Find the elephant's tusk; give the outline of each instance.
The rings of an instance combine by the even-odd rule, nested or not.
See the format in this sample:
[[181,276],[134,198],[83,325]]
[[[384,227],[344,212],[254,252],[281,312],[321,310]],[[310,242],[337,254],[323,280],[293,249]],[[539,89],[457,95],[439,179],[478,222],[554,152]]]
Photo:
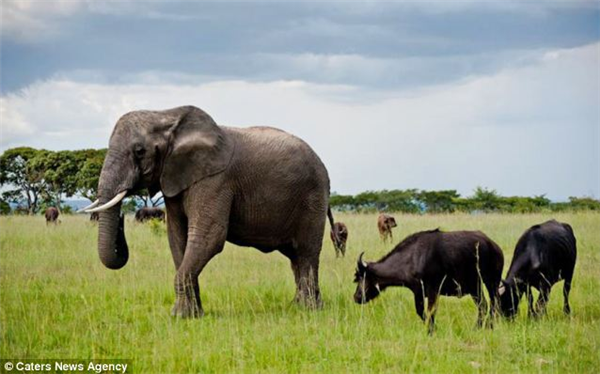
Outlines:
[[87,213],[99,212],[104,211],[112,207],[118,203],[124,198],[127,193],[127,189],[123,191],[117,195],[111,200],[105,204],[96,208],[86,210]]
[[76,211],[76,213],[81,213],[89,209],[91,209],[95,207],[99,204],[99,199],[98,199],[91,204],[90,205]]

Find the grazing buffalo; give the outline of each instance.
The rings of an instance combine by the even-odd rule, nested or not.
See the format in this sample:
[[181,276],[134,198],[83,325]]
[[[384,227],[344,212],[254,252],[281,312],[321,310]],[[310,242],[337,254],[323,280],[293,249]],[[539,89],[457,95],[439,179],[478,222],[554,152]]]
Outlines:
[[347,237],[348,239],[348,231],[347,227],[343,222],[337,222],[332,225],[332,228],[330,232],[330,236],[334,246],[336,253],[336,257],[339,257],[339,255],[345,256]]
[[[503,264],[503,254],[499,246],[480,231],[467,231],[445,232],[435,230],[419,232],[409,236],[400,243],[388,254],[377,262],[364,262],[361,254],[358,260],[355,281],[358,285],[354,297],[356,303],[363,304],[373,299],[389,286],[401,286],[409,288],[414,294],[416,312],[424,320],[429,314],[428,333],[433,333],[436,301],[439,295],[462,297],[464,295],[471,295],[479,309],[477,325],[482,326],[487,309],[487,303],[483,294],[482,281],[488,292],[491,304],[488,326],[492,327],[496,300],[496,292],[501,280]],[[424,298],[428,298],[427,315],[424,310]]]
[[140,222],[144,222],[153,219],[157,219],[161,221],[165,221],[165,212],[161,209],[157,207],[143,207],[136,212],[135,217],[136,221]]
[[95,222],[99,221],[99,213],[97,212],[92,212],[90,215],[90,221]]
[[46,224],[52,223],[57,224],[58,222],[58,218],[60,213],[56,207],[50,207],[46,209],[45,214]]
[[377,223],[379,233],[381,238],[383,242],[386,242],[388,238],[393,241],[392,228],[398,227],[394,217],[383,213],[379,215]]
[[[544,314],[552,285],[564,279],[564,286],[563,290],[564,302],[563,310],[565,314],[570,314],[569,295],[576,259],[576,239],[570,225],[551,220],[541,224],[532,226],[521,237],[517,243],[507,277],[499,287],[500,303],[502,314],[511,318],[516,315],[521,297],[525,293],[528,299],[528,314],[532,317]],[[533,303],[532,286],[539,291],[539,297],[535,309]]]

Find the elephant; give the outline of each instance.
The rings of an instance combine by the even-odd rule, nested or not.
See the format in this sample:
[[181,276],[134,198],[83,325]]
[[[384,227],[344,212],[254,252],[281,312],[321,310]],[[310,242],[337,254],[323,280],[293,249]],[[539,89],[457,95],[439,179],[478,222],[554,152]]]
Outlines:
[[149,220],[153,219],[157,219],[164,222],[165,220],[165,215],[164,211],[160,208],[156,207],[143,207],[137,211],[135,215],[135,220],[142,223]]
[[176,271],[174,282],[176,298],[171,315],[184,318],[201,317],[204,313],[200,297],[198,278],[206,264],[224,248],[225,242],[247,247],[253,247],[265,253],[277,250],[289,259],[296,283],[295,301],[312,309],[322,306],[318,280],[319,262],[326,217],[334,224],[329,204],[330,184],[327,169],[312,148],[302,140],[281,130],[269,127],[239,128],[220,126],[204,111],[194,106],[183,106],[161,111],[133,111],[122,116],[117,122],[110,138],[108,150],[101,172],[98,186],[99,198],[86,211],[100,212],[98,246],[100,260],[108,269],[119,269],[127,264],[129,253],[124,228],[124,218],[120,212],[121,200],[136,190],[147,188],[152,195],[161,191],[165,198],[168,239]]
[[50,207],[46,209],[45,213],[46,225],[50,223],[57,224],[59,223],[58,218],[60,214],[58,209],[55,207]]

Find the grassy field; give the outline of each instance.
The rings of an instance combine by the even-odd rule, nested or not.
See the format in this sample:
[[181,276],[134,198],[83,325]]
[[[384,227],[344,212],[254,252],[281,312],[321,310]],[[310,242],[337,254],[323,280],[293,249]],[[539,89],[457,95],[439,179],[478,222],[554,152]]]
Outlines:
[[[392,248],[379,242],[375,215],[347,215],[337,213],[336,219],[347,223],[350,234],[347,258],[336,259],[329,239],[324,242],[320,275],[324,306],[320,311],[308,311],[292,303],[295,287],[288,261],[278,252],[266,255],[250,248],[240,248],[230,245],[206,267],[199,280],[206,316],[199,320],[177,320],[170,317],[170,309],[174,301],[173,283],[174,269],[164,231],[127,221],[126,227],[130,250],[130,263],[120,271],[107,270],[100,262],[96,250],[97,227],[80,216],[61,217],[63,223],[57,227],[46,227],[43,217],[0,217],[1,358],[121,358],[131,360],[133,372],[142,373],[377,373],[600,373],[600,214],[556,214],[554,218],[572,224],[578,241],[578,258],[571,297],[572,317],[562,315],[562,282],[553,288],[547,317],[538,321],[527,320],[523,302],[519,317],[513,322],[499,321],[493,331],[475,329],[476,307],[470,298],[441,298],[434,337],[427,336],[425,327],[415,313],[411,292],[405,289],[390,289],[372,303],[362,306],[353,303],[353,275],[358,254],[366,250],[366,259],[375,260]],[[504,249],[507,270],[516,241],[526,228],[552,217],[551,215],[470,215],[396,216],[399,226],[394,233],[396,241],[415,231],[439,227],[446,230],[477,229],[484,231]]]

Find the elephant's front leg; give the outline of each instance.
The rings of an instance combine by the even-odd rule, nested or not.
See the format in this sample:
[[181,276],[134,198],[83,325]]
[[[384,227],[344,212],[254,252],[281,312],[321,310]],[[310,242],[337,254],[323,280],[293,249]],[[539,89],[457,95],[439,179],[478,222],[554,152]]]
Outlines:
[[178,270],[183,260],[187,243],[188,227],[188,220],[181,205],[180,198],[169,198],[165,198],[167,213],[169,218],[167,222],[168,238],[173,260],[174,261],[175,269]]
[[227,231],[226,227],[214,220],[206,219],[196,225],[190,224],[188,230],[188,234],[186,247],[183,259],[177,271],[175,278],[175,286],[176,300],[172,311],[172,315],[177,317],[188,318],[200,317],[204,314],[201,302],[198,278],[205,265],[217,254],[222,251],[226,239]]

